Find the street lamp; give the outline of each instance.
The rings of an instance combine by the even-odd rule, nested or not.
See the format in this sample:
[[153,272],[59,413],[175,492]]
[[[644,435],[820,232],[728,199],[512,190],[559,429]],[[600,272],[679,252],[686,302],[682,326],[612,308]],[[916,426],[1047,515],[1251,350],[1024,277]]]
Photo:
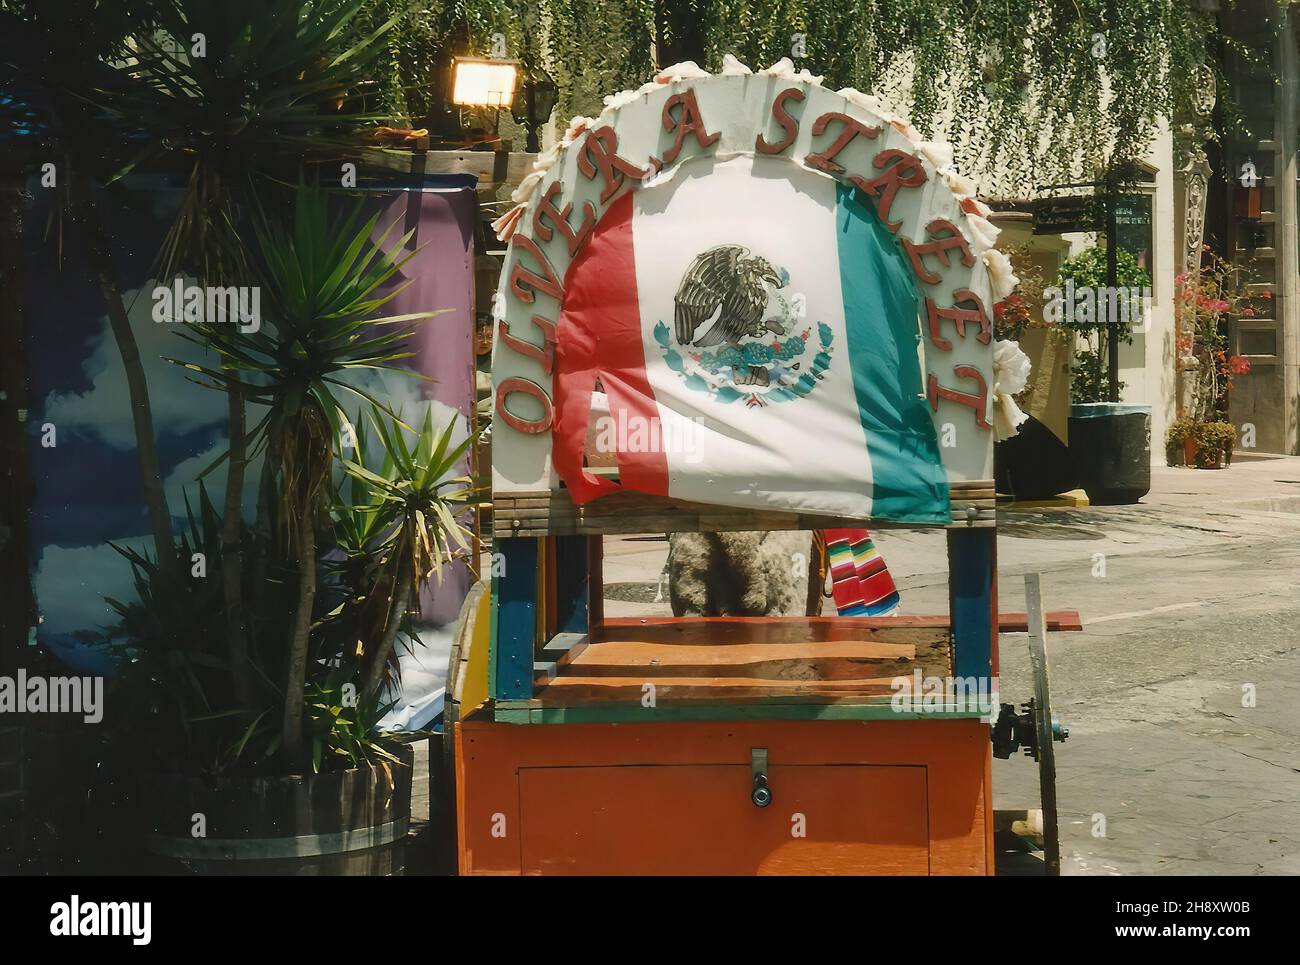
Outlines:
[[501,60],[467,57],[455,57],[453,64],[453,81],[452,102],[458,106],[500,109],[509,107],[514,99],[519,65],[517,61]]
[[526,150],[535,153],[541,149],[537,129],[548,121],[557,101],[557,86],[551,77],[542,68],[528,67],[524,69],[524,78],[511,105],[512,116],[517,123],[526,126]]

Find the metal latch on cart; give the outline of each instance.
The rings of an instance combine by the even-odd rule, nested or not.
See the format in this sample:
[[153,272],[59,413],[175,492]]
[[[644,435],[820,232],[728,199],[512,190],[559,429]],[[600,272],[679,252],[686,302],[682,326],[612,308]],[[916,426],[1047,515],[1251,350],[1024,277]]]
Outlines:
[[768,773],[768,750],[764,748],[752,748],[751,753],[751,772],[752,784],[751,799],[754,805],[761,808],[766,807],[772,802],[772,793],[769,782]]

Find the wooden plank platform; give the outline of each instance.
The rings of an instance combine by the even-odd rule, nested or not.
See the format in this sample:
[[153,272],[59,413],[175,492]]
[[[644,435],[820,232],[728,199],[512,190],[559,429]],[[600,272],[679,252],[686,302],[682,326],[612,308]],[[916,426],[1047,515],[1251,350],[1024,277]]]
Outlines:
[[[824,529],[861,527],[882,528],[917,528],[915,524],[898,524],[890,521],[813,515],[794,512],[753,510],[686,501],[629,491],[616,492],[580,507],[573,504],[566,490],[495,495],[493,502],[493,528],[496,537],[560,535],[611,535],[644,532],[709,532]],[[991,527],[996,525],[996,493],[992,480],[957,484],[952,487],[952,521],[947,528]]]
[[402,149],[386,150],[375,148],[368,152],[368,159],[376,163],[405,172],[412,171],[428,174],[469,174],[477,177],[479,189],[506,185],[517,185],[529,172],[538,155],[533,153],[521,152],[453,150],[417,150],[412,153]]
[[[891,705],[894,679],[921,671],[922,677],[954,677],[952,632],[946,615],[883,617],[721,617],[699,618],[633,617],[608,619],[593,629],[590,636],[560,635],[540,653],[532,699],[497,700],[492,714],[498,722],[526,724],[663,720],[798,719],[929,719],[982,717],[967,705],[928,706],[922,711],[900,711]],[[1048,613],[1049,627],[1057,632],[1082,629],[1077,611],[1061,610]],[[999,629],[1005,633],[1026,630],[1025,613],[999,613]],[[646,706],[646,684],[654,684],[654,701]]]
[[610,640],[600,644],[575,665],[583,676],[636,678],[643,681],[652,674],[656,679],[702,677],[739,678],[849,680],[863,676],[864,669],[884,677],[910,672],[916,660],[916,647],[909,644],[873,642],[869,640],[828,642],[817,645],[815,651],[806,644],[786,643],[764,644],[669,644]]
[[751,618],[608,622],[595,630],[591,642],[562,665],[549,665],[535,677],[534,698],[527,702],[510,702],[526,708],[566,707],[605,703],[642,705],[650,694],[653,703],[704,702],[754,703],[785,699],[808,703],[830,703],[893,696],[893,680],[921,671],[922,676],[949,677],[952,672],[952,637],[947,625],[874,627],[852,620],[795,617],[766,619]]

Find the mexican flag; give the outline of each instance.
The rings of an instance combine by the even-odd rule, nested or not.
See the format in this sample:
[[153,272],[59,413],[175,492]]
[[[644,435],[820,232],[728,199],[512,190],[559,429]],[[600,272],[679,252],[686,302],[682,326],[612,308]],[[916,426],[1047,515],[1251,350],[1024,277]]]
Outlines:
[[[557,334],[552,462],[578,505],[622,488],[687,500],[761,509],[916,522],[946,522],[950,518],[947,480],[923,386],[916,284],[898,243],[855,189],[781,159],[742,157],[694,160],[615,200],[569,268]],[[610,409],[591,427],[591,394],[602,389]],[[612,454],[618,467],[618,482],[588,470]],[[583,456],[590,429],[598,452]]]

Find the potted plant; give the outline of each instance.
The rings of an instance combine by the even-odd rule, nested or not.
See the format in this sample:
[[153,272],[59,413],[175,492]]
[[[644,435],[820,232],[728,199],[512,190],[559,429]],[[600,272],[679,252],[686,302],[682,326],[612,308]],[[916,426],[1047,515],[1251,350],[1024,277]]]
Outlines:
[[[458,518],[463,486],[448,473],[464,452],[449,427],[409,424],[360,383],[360,373],[399,367],[411,327],[436,312],[375,319],[396,290],[406,241],[317,187],[292,188],[324,161],[337,173],[339,157],[364,161],[374,118],[357,113],[354,95],[383,51],[379,39],[396,18],[359,30],[353,1],[167,0],[95,39],[80,71],[39,70],[65,26],[93,22],[89,0],[21,5],[27,25],[24,82],[42,87],[53,131],[77,134],[55,144],[71,156],[67,209],[87,242],[128,376],[153,548],[119,546],[134,592],[110,602],[118,617],[100,642],[120,657],[124,670],[109,692],[110,738],[102,772],[116,789],[133,773],[147,782],[138,806],[152,848],[198,868],[284,871],[349,866],[391,871],[409,808],[410,756],[378,731],[394,649],[410,631],[409,610],[420,586],[434,578],[466,538]],[[212,495],[201,480],[168,506],[154,449],[146,377],[116,285],[111,227],[98,218],[103,192],[114,180],[143,165],[182,176],[184,198],[157,260],[157,279],[185,276],[201,287],[247,286],[261,293],[261,324],[253,329],[208,320],[176,327],[209,353],[210,363],[187,363],[198,393],[219,390],[227,403],[229,444],[218,464],[227,479]],[[360,401],[373,428],[360,452],[351,427]],[[354,474],[366,474],[373,498],[358,509]],[[280,859],[314,835],[316,855]],[[256,480],[256,506],[244,501],[246,474]],[[349,527],[359,512],[367,519],[366,540]]]
[[[249,431],[230,448],[262,455],[260,496],[251,525],[236,504],[242,560],[237,596],[245,630],[242,665],[232,662],[225,632],[228,622],[226,520],[202,492],[177,559],[203,558],[206,572],[173,580],[147,555],[126,551],[136,575],[137,601],[114,604],[123,618],[110,637],[129,651],[119,698],[139,709],[125,730],[134,746],[154,749],[158,771],[146,809],[150,849],[203,871],[234,863],[242,871],[394,870],[409,812],[410,756],[377,731],[393,648],[407,629],[411,603],[468,539],[457,515],[468,491],[452,471],[470,442],[451,445],[454,423],[436,430],[428,417],[417,430],[351,378],[357,372],[390,367],[404,357],[411,324],[436,313],[377,318],[373,315],[401,289],[389,285],[409,255],[390,229],[373,241],[378,217],[334,213],[327,193],[302,186],[282,222],[259,214],[246,260],[262,293],[262,327],[256,333],[223,323],[191,325],[181,334],[211,350],[213,365],[187,364],[205,390],[236,391],[253,410]],[[347,398],[364,400],[373,435],[344,413]],[[189,826],[196,813],[205,816],[202,836]],[[312,841],[310,857],[294,853]]]
[[1236,426],[1228,422],[1217,421],[1197,424],[1194,431],[1196,449],[1194,458],[1196,467],[1203,469],[1220,469],[1230,464],[1232,450],[1237,438]]
[[1189,467],[1194,465],[1197,451],[1196,424],[1191,418],[1182,417],[1177,419],[1168,427],[1166,435],[1166,447],[1167,461],[1169,465],[1181,464]]
[[1269,292],[1251,293],[1246,286],[1244,269],[1231,265],[1204,245],[1201,270],[1194,275],[1181,274],[1176,278],[1179,367],[1185,380],[1184,413],[1178,423],[1186,447],[1183,464],[1200,468],[1220,468],[1231,463],[1231,454],[1237,438],[1236,428],[1227,420],[1229,394],[1235,377],[1250,372],[1249,359],[1229,353],[1229,330],[1232,320],[1256,316],[1255,300],[1271,298]]
[[1071,459],[1077,479],[1095,505],[1135,503],[1150,490],[1150,405],[1109,401],[1109,358],[1111,337],[1130,344],[1135,323],[1143,319],[1151,281],[1132,254],[1122,249],[1117,251],[1117,283],[1115,292],[1107,286],[1107,251],[1096,245],[1066,260],[1061,266],[1058,297],[1063,297],[1059,320],[1076,334],[1076,345],[1070,369],[1071,410],[1069,427]]

